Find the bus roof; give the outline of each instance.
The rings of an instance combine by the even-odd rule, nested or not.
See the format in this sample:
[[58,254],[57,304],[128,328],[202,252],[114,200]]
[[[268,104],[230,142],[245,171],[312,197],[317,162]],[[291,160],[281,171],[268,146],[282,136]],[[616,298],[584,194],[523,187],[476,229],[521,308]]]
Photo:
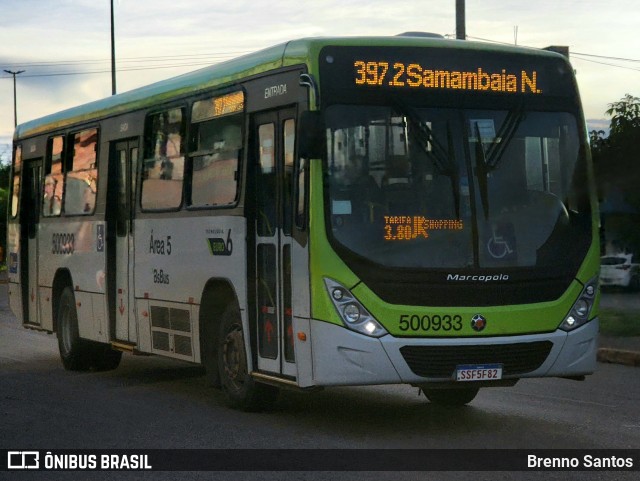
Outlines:
[[445,48],[472,50],[485,53],[496,52],[546,56],[562,56],[556,53],[537,49],[428,37],[396,36],[394,37],[329,37],[305,38],[291,41],[261,50],[253,53],[129,91],[48,115],[19,125],[14,133],[14,140],[23,139],[46,132],[147,107],[170,100],[176,97],[215,87],[222,86],[281,67],[306,64],[311,73],[316,73],[314,66],[320,50],[326,46],[381,46]]

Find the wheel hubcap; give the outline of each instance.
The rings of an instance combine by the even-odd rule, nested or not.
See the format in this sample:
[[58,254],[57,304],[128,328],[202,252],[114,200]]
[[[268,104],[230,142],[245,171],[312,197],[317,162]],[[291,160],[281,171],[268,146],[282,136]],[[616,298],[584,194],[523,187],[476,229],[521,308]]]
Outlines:
[[244,378],[246,374],[246,361],[244,353],[243,337],[240,329],[236,327],[227,333],[223,347],[223,367],[227,378],[236,389],[241,387],[244,382]]
[[72,345],[72,335],[71,331],[70,314],[69,306],[65,305],[63,308],[61,319],[61,328],[62,340],[64,348],[67,353],[71,351]]

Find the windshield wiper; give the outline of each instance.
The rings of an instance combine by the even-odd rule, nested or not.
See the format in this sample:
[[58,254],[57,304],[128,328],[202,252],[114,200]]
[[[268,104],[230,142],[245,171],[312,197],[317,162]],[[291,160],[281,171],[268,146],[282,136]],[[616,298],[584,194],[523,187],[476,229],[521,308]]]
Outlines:
[[454,148],[450,124],[447,121],[447,148],[445,149],[434,136],[432,131],[422,120],[415,110],[402,102],[396,98],[395,105],[397,109],[408,121],[411,125],[410,133],[422,150],[435,166],[439,174],[449,177],[453,195],[456,218],[460,219],[460,196],[459,175],[455,165]]
[[456,218],[460,220],[460,188],[459,175],[458,171],[455,167],[455,159],[453,153],[454,151],[453,138],[449,122],[447,122],[447,141],[448,145],[447,154],[447,161],[449,169],[449,176],[453,195]]
[[512,139],[524,116],[524,109],[521,107],[516,109],[510,110],[502,125],[500,130],[492,142],[486,154],[488,172],[487,173],[497,168],[506,149]]
[[475,123],[476,145],[476,152],[477,176],[480,193],[485,219],[488,219],[489,215],[488,185],[488,181],[487,177],[490,170],[482,141],[478,122]]
[[492,141],[487,151],[485,151],[482,141],[479,123],[475,122],[477,176],[480,193],[485,219],[488,219],[489,215],[488,180],[488,174],[492,171],[497,169],[504,153],[524,116],[524,109],[521,107],[509,111],[499,131],[496,136]]

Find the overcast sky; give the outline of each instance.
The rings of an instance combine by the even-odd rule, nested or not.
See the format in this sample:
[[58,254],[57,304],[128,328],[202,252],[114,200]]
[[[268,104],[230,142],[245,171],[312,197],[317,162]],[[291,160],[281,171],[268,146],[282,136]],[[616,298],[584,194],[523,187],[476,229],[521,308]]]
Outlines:
[[[118,61],[118,92],[124,91],[295,38],[310,36],[355,35],[393,35],[407,31],[426,31],[455,36],[455,0],[316,0],[312,2],[297,0],[115,0],[116,50]],[[18,123],[60,110],[111,95],[110,56],[110,0],[0,0],[0,156],[11,138],[13,129],[13,78],[2,70],[26,70],[17,77]],[[640,3],[636,0],[537,0],[533,2],[498,0],[466,0],[467,35],[471,38],[514,44],[516,25],[518,45],[540,48],[550,45],[565,45],[570,47],[587,119],[604,119],[607,104],[620,99],[627,93],[640,97]]]

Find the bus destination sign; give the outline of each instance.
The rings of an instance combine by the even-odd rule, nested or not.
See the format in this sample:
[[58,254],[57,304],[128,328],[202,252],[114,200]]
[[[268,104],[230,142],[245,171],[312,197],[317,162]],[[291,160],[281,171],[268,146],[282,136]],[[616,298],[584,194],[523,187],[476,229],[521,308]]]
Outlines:
[[351,101],[356,95],[391,92],[434,95],[449,99],[451,95],[469,94],[475,96],[496,96],[538,99],[554,97],[572,97],[575,92],[571,65],[561,56],[538,51],[525,54],[498,50],[480,52],[474,49],[443,47],[370,48],[365,46],[343,47],[326,46],[320,53],[321,83],[328,103]]
[[516,93],[541,94],[542,90],[538,88],[538,72],[534,70],[527,71],[523,69],[518,72],[511,72],[503,68],[498,71],[486,71],[481,66],[468,71],[437,68],[422,65],[418,63],[408,63],[393,61],[384,61],[364,59],[354,60],[354,81],[356,86],[380,86],[456,90],[489,91],[493,92]]

